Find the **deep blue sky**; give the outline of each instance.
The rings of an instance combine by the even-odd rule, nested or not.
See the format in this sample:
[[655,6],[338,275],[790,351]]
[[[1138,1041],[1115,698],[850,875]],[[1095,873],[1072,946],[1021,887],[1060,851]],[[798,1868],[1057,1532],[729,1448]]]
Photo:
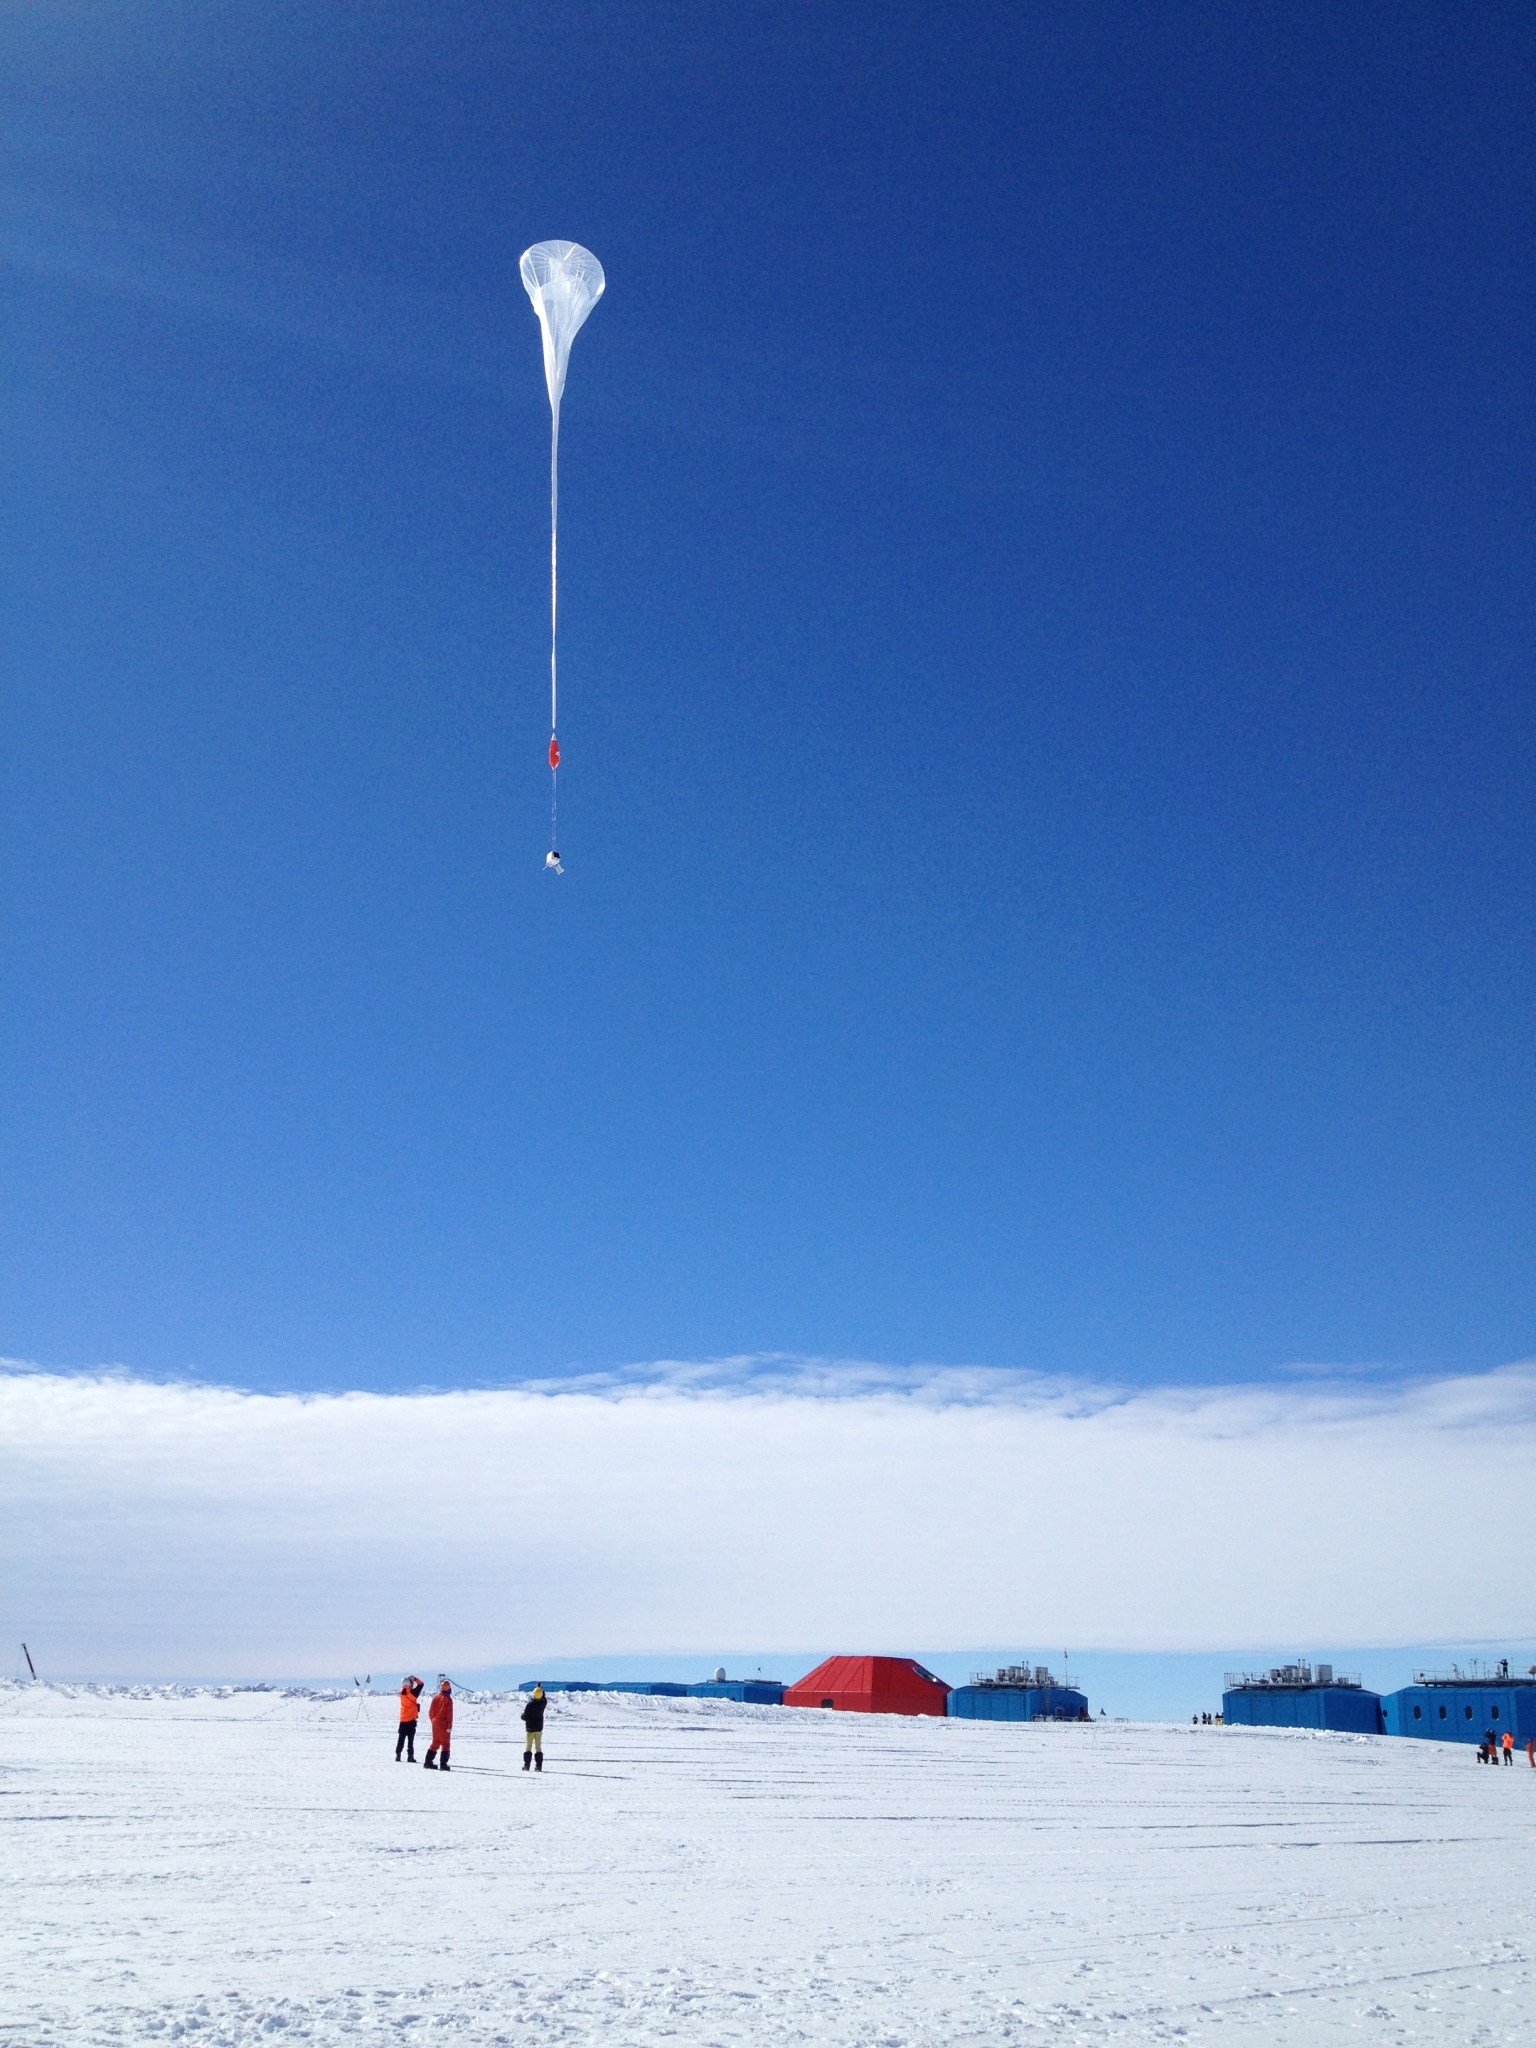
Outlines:
[[[876,5],[58,4],[4,10],[10,177],[3,224],[6,681],[3,1330],[11,1355],[293,1387],[453,1383],[754,1350],[1014,1365],[1142,1380],[1261,1377],[1295,1360],[1471,1369],[1536,1347],[1532,765],[1532,14],[1520,5]],[[545,877],[547,401],[517,254],[549,235],[587,242],[610,288],[576,346],[562,425],[562,880]]]

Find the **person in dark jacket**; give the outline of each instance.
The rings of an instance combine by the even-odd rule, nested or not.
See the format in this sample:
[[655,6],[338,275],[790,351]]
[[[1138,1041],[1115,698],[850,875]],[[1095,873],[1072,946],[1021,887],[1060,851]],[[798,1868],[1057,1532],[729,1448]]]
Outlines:
[[522,1718],[525,1728],[525,1747],[522,1767],[527,1772],[531,1762],[535,1769],[542,1772],[542,1733],[547,1700],[541,1684],[536,1684],[522,1712]]
[[404,1750],[407,1762],[414,1764],[414,1741],[420,1712],[419,1699],[424,1688],[423,1681],[413,1674],[404,1679],[399,1696],[399,1722],[395,1755],[395,1760],[400,1761]]
[[[453,1702],[450,1682],[445,1677],[430,1704],[431,1745],[424,1760],[424,1767],[428,1769],[438,1768],[446,1773],[449,1769],[449,1755],[453,1717]],[[440,1756],[441,1762],[434,1761]]]

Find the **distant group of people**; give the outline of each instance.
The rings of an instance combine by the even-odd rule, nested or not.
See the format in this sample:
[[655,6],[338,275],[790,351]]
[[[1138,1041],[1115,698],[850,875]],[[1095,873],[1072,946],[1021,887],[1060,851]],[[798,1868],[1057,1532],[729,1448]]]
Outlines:
[[1224,1716],[1220,1713],[1203,1712],[1192,1717],[1192,1725],[1219,1726],[1224,1724]]
[[[450,1680],[443,1676],[428,1706],[431,1742],[423,1761],[425,1768],[448,1772],[453,1720],[453,1694]],[[395,1760],[415,1764],[415,1739],[421,1711],[420,1700],[425,1688],[423,1680],[414,1674],[405,1677],[399,1694],[399,1716]],[[523,1769],[543,1770],[542,1734],[547,1700],[542,1684],[536,1684],[521,1713],[525,1731]]]
[[[1501,1761],[1506,1765],[1514,1765],[1515,1739],[1512,1730],[1506,1729],[1500,1738],[1492,1728],[1487,1728],[1478,1749],[1478,1762],[1497,1764]],[[1528,1760],[1536,1768],[1536,1736],[1527,1740],[1525,1747]]]

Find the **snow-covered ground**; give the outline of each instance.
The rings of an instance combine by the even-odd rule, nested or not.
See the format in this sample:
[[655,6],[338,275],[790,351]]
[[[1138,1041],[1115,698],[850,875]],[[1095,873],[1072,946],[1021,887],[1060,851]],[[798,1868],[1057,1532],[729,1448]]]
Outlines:
[[553,1702],[543,1778],[522,1775],[517,1699],[461,1696],[451,1776],[393,1763],[393,1706],[291,1693],[0,1687],[5,1759],[0,1814],[8,1831],[0,2040],[26,2044],[332,2042],[828,2043],[848,2048],[957,2048],[970,2043],[1526,2043],[1536,2040],[1536,1770],[1480,1768],[1467,1748],[1370,1739],[1145,1725],[1036,1727],[858,1717],[692,1701],[589,1696]]

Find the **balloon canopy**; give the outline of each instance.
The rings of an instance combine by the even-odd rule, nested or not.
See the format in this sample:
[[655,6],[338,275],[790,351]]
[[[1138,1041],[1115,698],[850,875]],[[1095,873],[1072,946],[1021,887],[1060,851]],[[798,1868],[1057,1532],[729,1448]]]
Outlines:
[[605,275],[597,257],[580,245],[562,239],[535,244],[522,254],[520,276],[541,325],[545,373],[552,411],[557,413],[565,382],[572,342],[605,289]]

